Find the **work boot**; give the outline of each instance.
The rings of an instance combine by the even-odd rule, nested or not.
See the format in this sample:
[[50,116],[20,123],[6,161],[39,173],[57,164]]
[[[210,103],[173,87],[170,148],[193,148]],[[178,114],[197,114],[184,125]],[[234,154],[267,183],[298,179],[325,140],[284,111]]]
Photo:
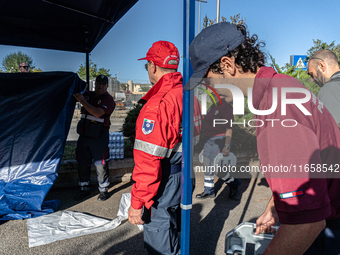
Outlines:
[[81,190],[76,196],[74,199],[75,201],[79,201],[82,200],[87,197],[91,194],[91,191],[89,190]]
[[109,197],[109,195],[107,191],[103,192],[100,192],[100,193],[97,199],[99,201],[104,201],[108,199]]
[[241,185],[241,181],[237,179],[236,178],[233,182],[229,183],[226,184],[229,186],[229,198],[233,200],[239,200],[239,198],[237,198],[239,187]]
[[201,199],[211,198],[215,198],[215,194],[214,193],[212,194],[208,194],[204,192],[201,193],[196,195],[196,198]]

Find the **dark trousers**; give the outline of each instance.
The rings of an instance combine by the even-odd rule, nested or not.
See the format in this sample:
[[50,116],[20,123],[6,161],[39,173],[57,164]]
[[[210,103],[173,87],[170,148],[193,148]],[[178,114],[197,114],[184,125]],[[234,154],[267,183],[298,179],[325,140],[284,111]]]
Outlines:
[[340,255],[340,230],[338,229],[333,229],[326,227],[319,235],[317,238],[309,248],[304,254],[305,255]]
[[[179,254],[180,250],[178,231],[180,231],[180,196],[181,172],[169,176],[167,181],[162,181],[159,190],[162,190],[162,195],[158,197],[154,204],[150,209],[144,208],[143,216],[144,224],[144,246],[148,253],[149,254],[164,254],[168,255]],[[164,184],[164,190],[162,187]],[[169,206],[164,206],[166,204]]]
[[77,143],[77,147],[76,151],[78,164],[78,168],[79,184],[83,190],[89,189],[90,184],[91,170],[92,162],[94,162],[96,169],[100,192],[107,191],[109,184],[109,171],[106,162],[109,157],[108,142],[109,144],[109,128],[105,128],[101,136],[97,138],[91,138],[83,136],[79,136]]
[[166,208],[157,208],[152,207],[148,209],[145,208],[144,213],[145,216],[142,218],[149,217],[150,221],[146,224],[144,224],[144,247],[148,252],[148,254],[178,254],[179,250],[179,243],[178,232],[180,221],[179,217],[180,213],[180,205],[176,205]]

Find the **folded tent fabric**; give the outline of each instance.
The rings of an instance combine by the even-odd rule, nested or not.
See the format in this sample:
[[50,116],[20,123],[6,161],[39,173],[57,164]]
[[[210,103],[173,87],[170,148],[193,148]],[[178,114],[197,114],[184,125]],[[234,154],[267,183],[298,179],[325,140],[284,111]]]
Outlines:
[[[119,226],[123,221],[128,219],[128,211],[131,204],[131,193],[124,193],[121,198],[117,215],[117,218],[110,220],[79,212],[67,211],[61,211],[48,215],[28,220],[27,223],[29,243],[29,247],[33,247],[51,243],[57,241],[105,231],[111,230]],[[138,225],[139,230],[143,230],[143,225]]]

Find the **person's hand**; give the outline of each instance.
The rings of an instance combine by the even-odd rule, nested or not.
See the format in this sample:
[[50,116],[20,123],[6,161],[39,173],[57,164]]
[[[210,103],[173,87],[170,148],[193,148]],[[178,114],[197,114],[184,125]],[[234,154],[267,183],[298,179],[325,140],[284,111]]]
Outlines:
[[271,227],[277,225],[279,219],[273,201],[271,200],[268,205],[264,213],[257,219],[256,224],[256,230],[255,235],[259,234],[260,233],[272,233],[276,231]]
[[131,205],[128,212],[128,220],[134,225],[140,225],[144,224],[144,221],[141,219],[142,215],[142,208],[140,209],[134,209]]
[[76,98],[77,101],[81,103],[85,100],[83,95],[80,93],[76,93],[72,95]]
[[224,156],[228,156],[230,152],[230,149],[227,149],[225,146],[222,151],[223,155]]

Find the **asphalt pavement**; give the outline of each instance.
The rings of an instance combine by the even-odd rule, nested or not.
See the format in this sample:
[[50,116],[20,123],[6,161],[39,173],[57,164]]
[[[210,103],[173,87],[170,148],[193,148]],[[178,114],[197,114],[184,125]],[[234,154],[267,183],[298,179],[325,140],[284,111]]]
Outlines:
[[[242,222],[255,222],[264,210],[271,195],[270,191],[262,174],[257,174],[248,179],[242,179],[240,190],[240,201],[235,201],[228,199],[229,188],[222,182],[216,178],[215,186],[218,194],[215,199],[211,198],[200,200],[196,199],[195,195],[203,191],[203,174],[199,173],[196,177],[196,187],[193,194],[193,206],[191,212],[191,223],[190,254],[202,254],[206,255],[213,254],[224,254],[225,238],[227,233]],[[29,248],[26,220],[14,220],[0,223],[0,255],[16,255],[37,254],[41,255],[58,254],[67,255],[92,254],[115,254],[119,255],[140,254],[146,254],[143,248],[143,234],[137,227],[125,221],[115,229],[104,232],[63,240],[40,246]],[[98,192],[94,186],[91,198],[76,203],[73,199],[79,188],[57,189],[52,188],[45,200],[59,199],[61,203],[58,210],[63,210],[82,212],[108,219],[115,219],[122,194],[130,192],[132,183],[119,183],[111,185],[109,190],[110,198],[103,202],[97,201]]]
[[[193,193],[193,205],[191,213],[190,254],[197,255],[224,254],[225,238],[227,233],[242,222],[255,222],[264,210],[271,195],[270,189],[261,173],[254,173],[246,179],[242,179],[238,202],[228,199],[229,189],[221,180],[215,178],[215,184],[216,198],[210,198],[203,200],[196,199],[195,194],[203,192],[204,173],[196,173],[195,183],[196,187]],[[126,221],[115,229],[99,233],[63,240],[29,249],[27,229],[27,220],[14,220],[5,222],[0,221],[0,255],[28,255],[32,254],[47,255],[72,255],[87,254],[91,255],[108,254],[126,255],[135,254],[146,254],[143,248],[143,233],[135,226]],[[75,202],[74,198],[79,188],[66,188],[62,189],[52,188],[48,194],[45,200],[58,199],[62,202],[57,210],[62,211],[66,210],[81,212],[108,219],[115,219],[117,215],[119,204],[122,194],[130,192],[132,183],[118,183],[110,185],[109,194],[109,199],[103,202],[97,201],[98,191],[94,185],[91,197],[83,201]],[[122,119],[113,122],[112,132],[118,132]],[[77,140],[73,123],[69,136],[71,140]]]

